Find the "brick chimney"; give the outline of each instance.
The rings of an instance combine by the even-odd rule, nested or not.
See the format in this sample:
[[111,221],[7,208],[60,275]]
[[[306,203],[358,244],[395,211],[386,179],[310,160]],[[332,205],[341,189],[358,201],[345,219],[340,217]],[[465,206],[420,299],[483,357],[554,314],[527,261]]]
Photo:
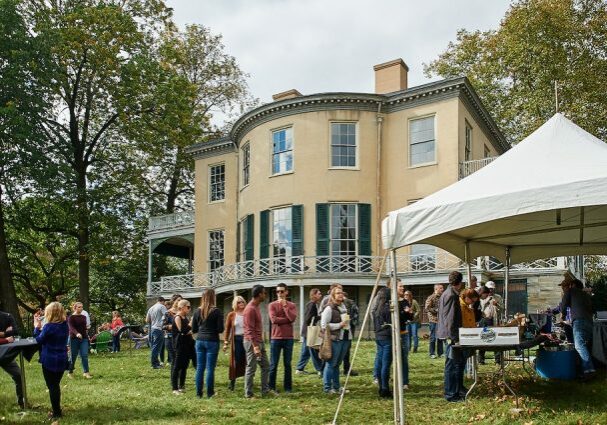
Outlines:
[[296,89],[292,89],[287,91],[275,94],[272,97],[274,101],[277,101],[289,99],[301,96],[303,95]]
[[380,64],[374,66],[375,76],[375,94],[385,94],[408,89],[408,83],[407,78],[409,69],[402,59],[398,59]]

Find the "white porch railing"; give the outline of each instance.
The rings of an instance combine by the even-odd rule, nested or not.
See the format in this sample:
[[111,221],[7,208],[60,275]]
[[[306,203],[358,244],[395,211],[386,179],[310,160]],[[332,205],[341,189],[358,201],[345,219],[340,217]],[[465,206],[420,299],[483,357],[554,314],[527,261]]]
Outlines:
[[[236,283],[285,277],[310,276],[352,277],[375,276],[379,271],[383,257],[373,256],[298,256],[296,257],[260,259],[225,265],[211,272],[162,277],[159,285],[153,285],[152,289],[161,292],[174,292],[201,289],[207,287],[219,288]],[[447,252],[441,251],[434,254],[396,256],[398,275],[407,276],[427,275],[434,273],[446,273],[453,270],[465,270],[464,262]],[[537,271],[558,269],[563,266],[557,257],[513,265],[512,270],[522,271],[527,270]],[[504,270],[504,265],[492,257],[483,257],[472,265],[474,272],[499,272]],[[391,268],[389,262],[387,267]]]
[[498,157],[489,157],[487,158],[460,162],[459,166],[459,170],[460,180],[479,170],[490,163]]
[[184,211],[172,214],[165,215],[161,216],[150,217],[149,222],[148,231],[164,230],[178,227],[187,226],[193,226],[195,214],[193,210],[189,211]]

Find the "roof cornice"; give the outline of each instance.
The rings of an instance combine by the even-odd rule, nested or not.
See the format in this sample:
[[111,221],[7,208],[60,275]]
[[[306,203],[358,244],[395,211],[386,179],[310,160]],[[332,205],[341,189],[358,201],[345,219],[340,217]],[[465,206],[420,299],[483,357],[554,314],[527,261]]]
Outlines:
[[459,97],[476,116],[482,124],[484,130],[496,140],[502,151],[508,150],[510,146],[484,106],[468,79],[464,77],[456,77],[413,87],[402,91],[385,94],[355,93],[340,92],[330,93],[322,93],[297,97],[269,103],[256,108],[242,115],[233,125],[229,136],[207,142],[198,143],[189,147],[186,152],[193,154],[198,158],[215,155],[223,151],[235,149],[240,143],[242,138],[254,128],[264,123],[286,116],[323,110],[333,110],[344,109],[368,111],[376,111],[380,108],[382,113],[390,113],[450,98]]

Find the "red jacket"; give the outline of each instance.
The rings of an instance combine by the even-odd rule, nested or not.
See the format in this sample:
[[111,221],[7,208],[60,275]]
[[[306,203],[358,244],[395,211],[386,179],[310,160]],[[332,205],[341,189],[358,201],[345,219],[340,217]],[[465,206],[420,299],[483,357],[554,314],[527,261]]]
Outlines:
[[278,299],[268,305],[268,310],[270,321],[272,325],[271,335],[271,339],[293,339],[293,325],[297,316],[295,303],[288,301],[284,307]]

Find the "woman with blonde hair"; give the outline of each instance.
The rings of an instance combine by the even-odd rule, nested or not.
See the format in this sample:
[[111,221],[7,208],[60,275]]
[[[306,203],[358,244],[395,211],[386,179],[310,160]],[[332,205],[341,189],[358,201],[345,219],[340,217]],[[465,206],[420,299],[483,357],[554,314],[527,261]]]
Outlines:
[[52,419],[57,419],[61,417],[62,413],[60,405],[61,396],[60,383],[64,373],[68,366],[67,343],[68,339],[69,329],[66,319],[66,312],[62,305],[58,302],[52,302],[46,308],[44,312],[45,325],[42,328],[42,317],[38,312],[34,316],[34,336],[41,348],[39,361],[42,365],[43,374],[49,393],[52,409],[48,416]]
[[246,354],[243,343],[244,331],[244,310],[246,306],[246,300],[241,296],[236,296],[232,303],[232,307],[233,311],[228,314],[226,318],[223,351],[226,352],[231,342],[229,373],[230,380],[229,389],[233,391],[235,387],[235,382],[237,378],[245,375],[246,365]]
[[174,318],[174,322],[172,328],[173,354],[171,369],[171,379],[173,394],[180,395],[184,390],[187,369],[192,355],[193,342],[192,335],[192,329],[188,317],[191,307],[189,301],[183,299],[177,302],[178,313]]
[[71,359],[68,377],[72,378],[77,358],[80,355],[83,372],[83,376],[88,379],[92,378],[89,372],[88,356],[89,342],[87,331],[87,323],[86,316],[82,314],[83,308],[83,304],[80,302],[75,302],[72,306],[72,313],[67,320],[69,330]]
[[203,394],[203,384],[205,369],[207,372],[206,385],[207,393],[207,397],[211,398],[214,394],[214,375],[219,349],[219,334],[223,333],[224,329],[223,315],[220,309],[216,307],[216,297],[214,289],[206,289],[201,298],[201,304],[194,314],[193,321],[193,333],[197,333],[196,348],[197,362],[195,383],[197,396],[201,398]]
[[349,322],[349,318],[347,314],[347,310],[344,304],[344,294],[341,286],[336,286],[331,290],[327,305],[323,310],[321,316],[321,328],[324,332],[324,338],[331,338],[331,359],[326,361],[323,374],[323,389],[326,394],[335,394],[341,391],[339,380],[339,372],[340,366],[350,345],[351,341]]

